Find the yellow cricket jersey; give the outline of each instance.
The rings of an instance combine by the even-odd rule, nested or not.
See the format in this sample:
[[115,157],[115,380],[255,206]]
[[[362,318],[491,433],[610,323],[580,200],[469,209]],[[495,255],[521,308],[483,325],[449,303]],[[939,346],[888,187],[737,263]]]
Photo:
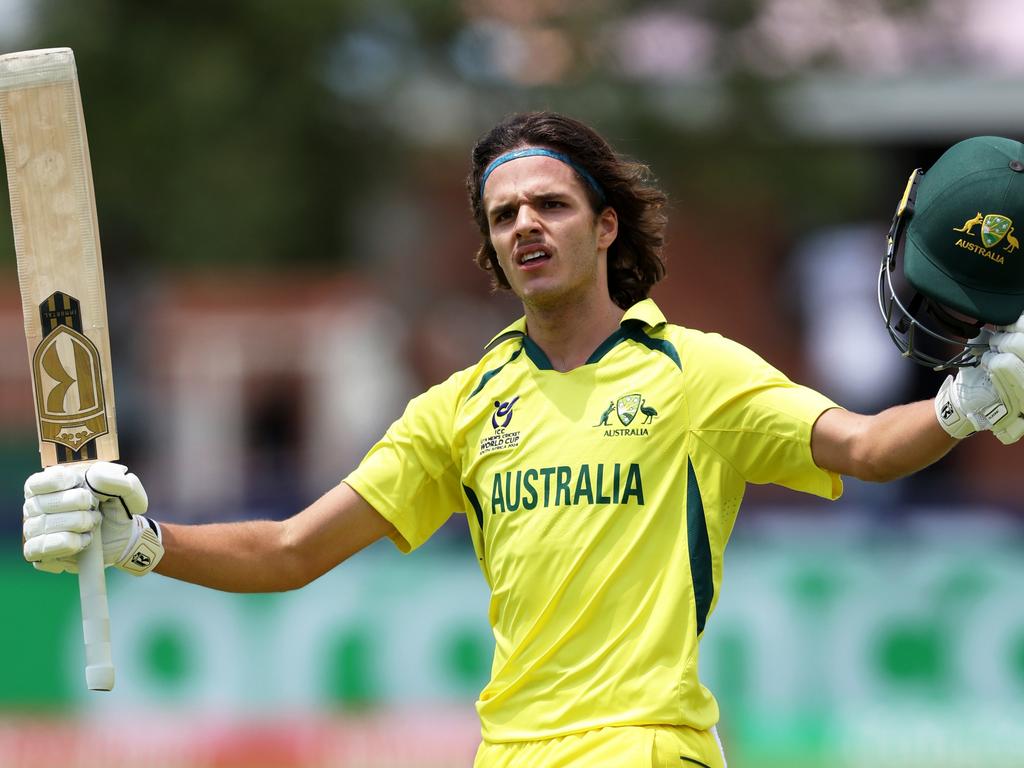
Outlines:
[[493,339],[480,362],[415,398],[346,482],[396,527],[396,546],[406,552],[424,543],[454,512],[466,512],[474,547],[491,591],[489,615],[496,643],[491,678],[477,702],[484,740],[496,742],[542,739],[605,726],[671,724],[707,729],[718,721],[718,703],[698,679],[698,642],[719,595],[723,554],[747,483],[774,483],[829,498],[840,496],[841,478],[814,465],[810,449],[811,429],[819,414],[835,405],[824,396],[795,384],[747,349],[720,336],[669,325],[652,300],[644,300],[627,310],[620,326],[582,366],[569,372],[555,372],[520,320]]

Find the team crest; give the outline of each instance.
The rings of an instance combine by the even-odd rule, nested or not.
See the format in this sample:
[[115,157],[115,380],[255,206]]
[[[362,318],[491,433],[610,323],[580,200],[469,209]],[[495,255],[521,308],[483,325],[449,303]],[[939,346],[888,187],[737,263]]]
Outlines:
[[[643,415],[642,425],[650,425],[658,415],[657,409],[647,404],[646,400],[639,392],[620,397],[615,401],[609,401],[607,408],[603,410],[598,422],[594,427],[605,427],[604,437],[647,436],[648,430],[643,426],[631,426],[639,414]],[[608,421],[614,412],[623,428],[617,428]]]
[[988,214],[984,216],[981,228],[981,238],[983,243],[986,247],[991,248],[998,244],[1008,233],[1011,230],[1012,222],[1009,218],[999,214]]
[[[962,233],[981,240],[981,245],[964,238],[956,240],[956,246],[963,249],[980,255],[1000,265],[1004,264],[1006,257],[1003,253],[1012,253],[1019,248],[1019,240],[1015,237],[1012,220],[1002,214],[983,214],[979,211],[973,217],[968,219],[959,227],[954,227],[953,231]],[[1004,243],[1001,249],[1002,253],[992,250],[997,244]],[[979,232],[975,233],[975,227],[980,227]]]
[[623,426],[629,426],[636,416],[639,410],[641,402],[641,398],[640,394],[629,394],[618,399],[616,403],[616,413]]

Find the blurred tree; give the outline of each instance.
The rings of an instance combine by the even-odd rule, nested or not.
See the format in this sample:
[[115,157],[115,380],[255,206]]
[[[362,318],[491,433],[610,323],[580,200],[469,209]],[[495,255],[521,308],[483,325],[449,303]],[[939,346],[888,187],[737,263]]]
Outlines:
[[[658,1],[470,0],[237,0],[140,3],[129,0],[40,0],[31,4],[33,23],[24,47],[71,45],[78,58],[91,142],[106,261],[120,273],[137,264],[191,267],[331,262],[370,263],[382,255],[365,251],[368,223],[364,212],[394,204],[401,190],[417,190],[441,168],[456,189],[471,140],[510,110],[554,108],[592,122],[625,151],[650,163],[675,198],[722,209],[741,196],[770,205],[793,232],[842,220],[888,216],[890,186],[879,151],[885,137],[823,137],[801,124],[813,107],[796,108],[786,94],[806,80],[837,73],[860,77],[930,63],[940,52],[956,63],[992,46],[959,47],[947,3],[931,0],[801,4],[798,0],[700,0],[678,5]],[[0,252],[12,248],[4,228]]]
[[384,130],[343,106],[326,81],[330,52],[343,30],[366,12],[370,3],[313,0],[285,3],[228,0],[212,4],[192,0],[155,4],[116,0],[45,0],[37,5],[33,47],[68,45],[75,49],[85,104],[108,271],[144,259],[147,264],[199,267],[227,263],[246,265],[334,260],[343,254],[344,232],[339,216],[346,199],[359,195],[384,166],[401,159]]

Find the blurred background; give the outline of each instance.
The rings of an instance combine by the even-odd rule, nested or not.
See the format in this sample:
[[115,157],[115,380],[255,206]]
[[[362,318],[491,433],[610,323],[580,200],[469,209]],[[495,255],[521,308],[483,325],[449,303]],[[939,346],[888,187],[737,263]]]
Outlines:
[[[614,0],[237,0],[140,3],[127,0],[0,0],[0,52],[68,45],[76,54],[89,134],[107,281],[122,457],[146,482],[156,519],[193,522],[290,516],[344,476],[415,394],[476,360],[484,343],[520,312],[472,263],[478,239],[463,190],[472,142],[507,112],[555,108],[595,125],[620,151],[647,162],[672,199],[667,278],[654,295],[672,322],[727,334],[847,407],[868,412],[935,392],[942,376],[901,361],[879,318],[873,288],[891,214],[913,167],[928,167],[951,143],[974,134],[1023,137],[1024,5],[1014,0],[700,0],[673,3]],[[164,766],[168,768],[469,766],[480,734],[472,703],[487,677],[491,656],[486,590],[460,516],[411,557],[380,543],[302,591],[274,596],[230,596],[156,578],[108,575],[119,683],[110,695],[85,692],[76,582],[33,572],[20,558],[20,487],[38,459],[9,217],[0,219],[0,516],[0,593],[7,617],[0,641],[0,767]],[[721,730],[733,768],[1024,766],[1024,507],[1020,502],[1022,450],[981,435],[915,478],[880,487],[848,482],[844,499],[832,504],[773,488],[751,487],[727,555],[723,595],[702,641],[701,675],[723,704]]]

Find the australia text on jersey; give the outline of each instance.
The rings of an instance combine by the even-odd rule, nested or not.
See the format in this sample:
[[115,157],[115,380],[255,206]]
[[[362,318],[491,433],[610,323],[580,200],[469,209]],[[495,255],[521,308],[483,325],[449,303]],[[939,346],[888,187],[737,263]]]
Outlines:
[[601,504],[624,505],[631,503],[641,506],[645,505],[642,474],[638,463],[624,464],[583,463],[578,468],[562,465],[494,473],[491,497],[491,514],[511,512],[540,508]]

